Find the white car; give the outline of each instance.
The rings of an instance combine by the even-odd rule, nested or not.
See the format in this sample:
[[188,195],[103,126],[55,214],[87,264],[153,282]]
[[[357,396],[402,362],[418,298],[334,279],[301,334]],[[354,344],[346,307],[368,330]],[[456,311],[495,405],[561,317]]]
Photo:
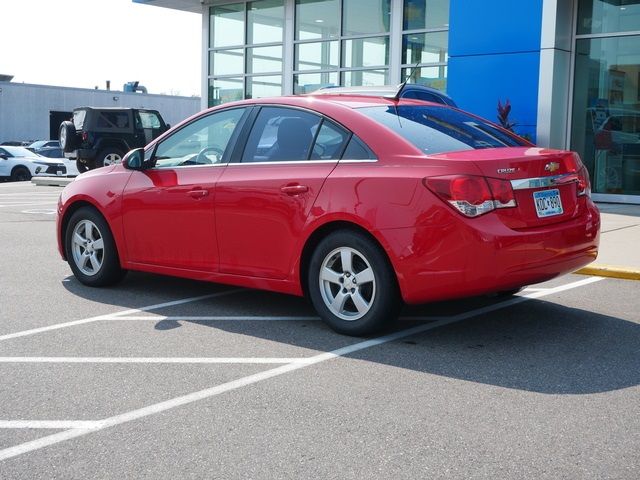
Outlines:
[[34,153],[24,147],[6,146],[0,146],[0,178],[15,181],[26,181],[30,180],[32,176],[66,176],[66,167],[61,161],[51,160]]
[[35,151],[37,154],[46,157],[51,160],[63,163],[66,168],[66,176],[70,177],[74,177],[79,175],[75,160],[71,160],[65,157],[60,147],[45,147]]

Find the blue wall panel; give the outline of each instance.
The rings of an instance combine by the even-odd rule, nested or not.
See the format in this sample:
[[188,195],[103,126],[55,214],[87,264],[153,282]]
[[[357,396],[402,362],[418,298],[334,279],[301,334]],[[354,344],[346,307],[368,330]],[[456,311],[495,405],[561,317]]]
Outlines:
[[536,128],[542,11],[542,0],[451,0],[450,13],[448,84],[447,90],[461,108],[496,122],[498,100],[504,101],[508,98],[512,105],[510,120],[518,124],[515,130],[521,134],[528,134],[535,139]]

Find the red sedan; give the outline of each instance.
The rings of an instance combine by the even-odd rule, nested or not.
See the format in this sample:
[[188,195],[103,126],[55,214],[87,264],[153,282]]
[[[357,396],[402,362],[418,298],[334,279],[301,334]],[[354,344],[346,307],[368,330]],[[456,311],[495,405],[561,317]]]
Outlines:
[[209,109],[175,127],[143,149],[132,150],[121,164],[84,173],[62,191],[57,214],[58,249],[80,282],[94,287],[117,283],[129,269],[308,296],[321,317],[338,332],[355,335],[367,334],[381,328],[396,316],[402,302],[413,304],[495,292],[510,292],[572,271],[596,259],[599,240],[600,214],[590,198],[589,175],[576,153],[538,148],[487,121],[453,108],[412,100],[329,94],[244,101]]

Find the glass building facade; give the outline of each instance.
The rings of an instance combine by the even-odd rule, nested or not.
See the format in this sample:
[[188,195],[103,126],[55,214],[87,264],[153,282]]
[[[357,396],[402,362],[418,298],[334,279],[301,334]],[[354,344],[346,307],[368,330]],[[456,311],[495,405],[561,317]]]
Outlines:
[[197,12],[203,16],[203,108],[245,98],[308,93],[325,86],[367,86],[398,84],[406,79],[447,92],[462,109],[496,122],[498,102],[509,100],[513,110],[509,120],[516,124],[515,131],[543,147],[575,150],[579,152],[591,175],[595,200],[640,204],[640,0],[285,0],[132,0],[138,2]]
[[295,93],[308,93],[325,86],[374,86],[400,82],[410,74],[411,81],[446,90],[448,43],[449,0],[256,0],[213,5],[208,8],[208,106],[235,100]]

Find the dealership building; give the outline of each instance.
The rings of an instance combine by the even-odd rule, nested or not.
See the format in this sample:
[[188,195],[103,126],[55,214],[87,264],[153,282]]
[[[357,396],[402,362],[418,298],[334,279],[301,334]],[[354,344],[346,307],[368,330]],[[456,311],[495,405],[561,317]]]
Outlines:
[[509,100],[512,107],[510,118],[519,134],[527,136],[541,146],[577,150],[590,171],[595,200],[640,204],[640,0],[211,0],[132,0],[137,2],[202,14],[202,107],[244,98],[308,93],[322,87],[398,84],[406,79],[446,91],[464,109],[495,121],[498,102]]

